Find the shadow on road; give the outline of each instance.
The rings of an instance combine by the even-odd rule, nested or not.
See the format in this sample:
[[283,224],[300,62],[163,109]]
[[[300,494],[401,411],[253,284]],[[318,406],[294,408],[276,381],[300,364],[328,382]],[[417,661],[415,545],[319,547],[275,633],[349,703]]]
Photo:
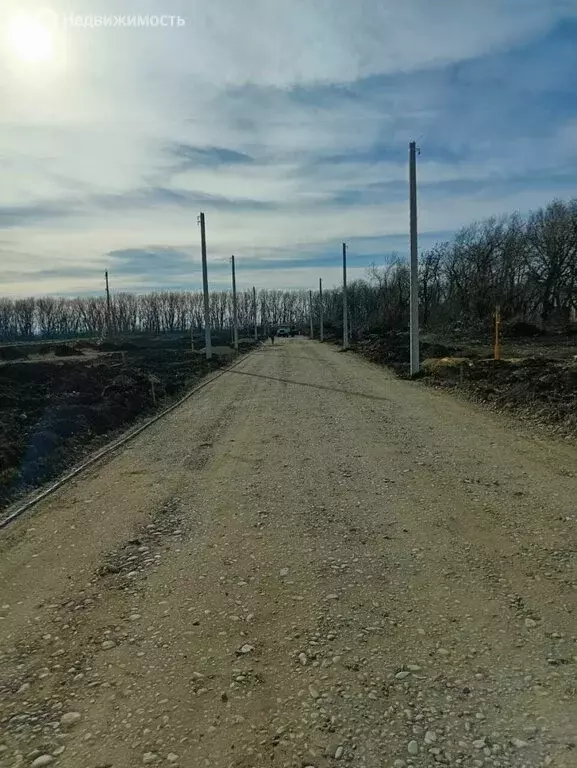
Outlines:
[[314,384],[306,382],[276,377],[236,370],[230,370],[228,375],[237,375],[253,377],[273,381],[281,382],[294,385],[307,387],[322,390],[335,392],[376,401],[390,401],[387,397],[352,391],[324,385]]

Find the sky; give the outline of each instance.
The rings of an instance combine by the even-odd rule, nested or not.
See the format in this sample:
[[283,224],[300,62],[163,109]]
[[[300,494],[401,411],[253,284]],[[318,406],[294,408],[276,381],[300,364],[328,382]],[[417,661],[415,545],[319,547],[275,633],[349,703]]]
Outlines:
[[[365,276],[367,267],[408,253],[408,144],[418,142],[419,248],[449,239],[459,227],[488,216],[535,209],[553,199],[577,197],[577,0],[245,0],[68,0],[2,0],[0,20],[0,296],[101,293],[104,269],[109,269],[112,290],[200,289],[201,283],[199,211],[206,213],[210,289],[222,290],[230,286],[230,254],[236,254],[238,288],[316,288],[320,277],[328,288],[341,280],[341,242],[348,242],[350,279]],[[97,17],[107,17],[109,26],[95,26]]]

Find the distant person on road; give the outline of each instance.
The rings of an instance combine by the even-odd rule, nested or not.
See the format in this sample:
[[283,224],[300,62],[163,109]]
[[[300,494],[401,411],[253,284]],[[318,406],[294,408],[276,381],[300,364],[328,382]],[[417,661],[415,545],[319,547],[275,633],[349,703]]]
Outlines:
[[275,333],[273,329],[271,329],[269,333],[269,335],[271,340],[271,344],[274,345],[275,335]]

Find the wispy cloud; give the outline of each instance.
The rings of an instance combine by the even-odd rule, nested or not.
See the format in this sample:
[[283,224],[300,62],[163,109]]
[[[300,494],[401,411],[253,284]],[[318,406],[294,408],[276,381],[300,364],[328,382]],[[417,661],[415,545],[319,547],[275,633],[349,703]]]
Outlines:
[[[55,31],[56,60],[42,67],[25,66],[8,54],[1,27],[14,12],[35,8],[31,0],[5,0],[0,13],[0,157],[4,182],[0,187],[0,254],[19,267],[3,273],[6,293],[100,290],[102,269],[109,268],[122,289],[199,284],[197,213],[206,210],[213,284],[226,284],[230,253],[237,253],[245,279],[268,285],[316,285],[318,277],[338,281],[339,242],[348,240],[360,275],[367,263],[407,249],[407,143],[414,138],[423,147],[419,165],[421,243],[424,247],[469,221],[509,210],[527,211],[554,196],[571,196],[577,168],[577,107],[575,103],[574,48],[577,37],[577,0],[469,0],[384,2],[331,0],[258,0],[242,5],[232,0],[173,0],[168,9],[156,0],[101,0],[97,9],[86,0],[75,0],[74,15],[180,15],[187,23],[181,28],[61,28]],[[53,0],[55,12],[69,13],[62,0]]]
[[176,159],[175,170],[181,171],[203,167],[208,167],[212,168],[221,165],[233,165],[250,163],[254,160],[248,155],[244,153],[221,147],[197,147],[186,144],[177,143],[167,146],[167,152]]

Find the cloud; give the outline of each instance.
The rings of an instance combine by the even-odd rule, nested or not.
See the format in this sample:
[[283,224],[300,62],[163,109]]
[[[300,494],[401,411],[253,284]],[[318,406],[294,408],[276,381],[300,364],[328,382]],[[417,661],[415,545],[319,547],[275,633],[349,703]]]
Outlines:
[[179,278],[183,276],[187,269],[190,271],[192,261],[190,253],[174,248],[160,246],[147,249],[127,249],[108,252],[110,271],[122,279],[126,277],[133,279],[142,275],[148,275],[161,281],[170,280],[173,276]]
[[167,152],[175,158],[177,162],[176,168],[181,171],[204,166],[211,167],[222,165],[233,165],[251,163],[254,159],[244,153],[221,147],[197,147],[186,144],[176,143],[167,147]]
[[[0,85],[3,95],[0,130],[3,183],[0,188],[1,258],[20,261],[22,268],[4,276],[10,292],[61,290],[100,290],[101,272],[108,267],[123,288],[186,284],[199,259],[197,212],[206,210],[209,251],[214,277],[226,281],[229,255],[234,252],[254,277],[273,286],[340,276],[331,259],[346,239],[362,261],[385,258],[391,250],[407,252],[407,143],[414,138],[420,143],[419,186],[421,245],[485,215],[537,207],[553,196],[570,196],[577,168],[577,108],[574,102],[574,40],[577,33],[576,2],[524,0],[371,2],[346,3],[342,0],[258,0],[244,5],[228,0],[205,3],[175,0],[168,11],[156,0],[100,1],[97,15],[180,14],[187,24],[179,28],[58,29],[59,61],[52,67],[22,69],[0,50]],[[0,20],[21,7],[24,0],[4,0]],[[95,13],[88,0],[75,0],[75,15]]]
[[0,207],[0,228],[8,228],[32,224],[37,222],[41,222],[47,219],[64,217],[70,214],[70,209],[64,206],[56,204],[45,203],[43,204],[33,204],[17,206],[6,206]]
[[[141,30],[132,43],[136,58],[126,60],[113,51],[100,60],[93,58],[93,66],[121,66],[119,75],[139,73],[157,80],[184,79],[182,62],[186,62],[186,74],[195,84],[225,86],[252,84],[286,88],[298,84],[351,82],[370,75],[413,71],[478,57],[531,40],[559,18],[574,11],[574,3],[551,1],[545,4],[537,0],[485,0],[484,4],[471,0],[440,0],[434,4],[413,0],[400,3],[359,0],[355,3],[338,0],[278,0],[273,5],[267,0],[256,0],[242,6],[232,0],[214,0],[210,4],[194,0],[174,0],[169,13],[181,15],[187,23],[183,29]],[[122,14],[167,12],[157,0],[123,2]],[[118,13],[118,3],[104,0],[99,5],[99,13]],[[76,0],[75,13],[93,12],[87,0]],[[116,30],[111,40],[118,41],[124,31]],[[94,53],[100,53],[97,42],[91,44]]]

